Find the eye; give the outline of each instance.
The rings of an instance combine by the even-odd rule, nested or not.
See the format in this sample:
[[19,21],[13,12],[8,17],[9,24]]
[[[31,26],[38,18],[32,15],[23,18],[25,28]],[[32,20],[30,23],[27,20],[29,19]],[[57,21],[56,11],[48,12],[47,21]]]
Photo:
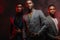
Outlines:
[[49,9],[52,10],[54,9]]
[[54,9],[49,9],[52,10],[56,10]]
[[31,1],[30,3],[26,3],[28,4],[32,4]]

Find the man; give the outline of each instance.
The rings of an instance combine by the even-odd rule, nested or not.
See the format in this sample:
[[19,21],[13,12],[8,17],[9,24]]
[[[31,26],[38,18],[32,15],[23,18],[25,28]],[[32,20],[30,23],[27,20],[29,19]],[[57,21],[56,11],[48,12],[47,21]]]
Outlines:
[[52,4],[48,6],[48,10],[49,16],[47,16],[47,20],[44,22],[47,22],[48,26],[46,31],[47,37],[47,39],[45,40],[58,40],[59,39],[60,40],[58,34],[59,33],[58,22],[57,18],[55,17],[56,9],[55,5]]
[[[22,29],[23,29],[22,15],[23,16],[23,4],[20,3],[16,5],[16,15],[14,19],[14,26],[16,27],[16,30],[13,30],[12,34],[13,34],[13,36],[12,37],[15,36],[14,40],[22,40]],[[14,34],[16,34],[14,35]],[[15,33],[14,32],[15,32]]]
[[[42,25],[43,21],[45,20],[45,16],[41,10],[36,10],[36,9],[35,10],[33,6],[34,6],[34,3],[32,2],[32,0],[28,0],[26,1],[26,7],[27,7],[28,11],[23,17],[23,20],[24,20],[25,26],[26,27],[26,35],[27,35],[27,40],[41,40],[41,39],[44,39],[42,35],[43,33],[41,33],[40,37],[35,35],[39,35],[41,27],[45,25]],[[40,38],[41,37],[41,38]]]

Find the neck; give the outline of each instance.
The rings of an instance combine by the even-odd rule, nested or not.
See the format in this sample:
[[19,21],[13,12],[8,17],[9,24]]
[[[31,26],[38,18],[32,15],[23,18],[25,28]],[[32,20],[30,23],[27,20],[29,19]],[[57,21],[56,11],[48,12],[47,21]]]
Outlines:
[[32,13],[33,9],[28,9],[28,13]]

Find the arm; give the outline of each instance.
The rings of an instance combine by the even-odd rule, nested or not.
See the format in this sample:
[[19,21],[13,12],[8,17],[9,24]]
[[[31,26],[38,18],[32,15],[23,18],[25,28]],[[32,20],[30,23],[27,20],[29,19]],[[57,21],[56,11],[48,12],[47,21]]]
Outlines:
[[41,27],[37,34],[40,34],[44,32],[42,31],[45,31],[48,27],[48,22],[46,17],[42,11],[40,10],[39,9],[39,14],[40,24],[41,26],[39,27]]
[[27,36],[26,31],[26,24],[25,17],[24,15],[22,21],[23,19],[23,27],[22,32],[23,40],[26,40]]
[[39,35],[45,32],[46,31],[48,31],[45,29],[49,28],[49,22],[46,20],[48,19],[44,20],[40,29],[37,34],[36,32],[36,35]]

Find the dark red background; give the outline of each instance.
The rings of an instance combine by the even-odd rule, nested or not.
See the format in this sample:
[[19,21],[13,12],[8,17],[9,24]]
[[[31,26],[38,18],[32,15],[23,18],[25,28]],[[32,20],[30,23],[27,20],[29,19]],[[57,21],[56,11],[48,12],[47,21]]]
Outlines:
[[[0,0],[0,38],[3,40],[4,39],[9,40],[7,39],[9,35],[9,30],[10,32],[9,28],[10,30],[10,19],[9,21],[11,15],[12,17],[16,14],[15,10],[15,6],[17,2],[22,2],[23,3],[27,0]],[[36,10],[37,9],[41,9],[45,14],[46,15],[48,15],[47,10],[48,5],[52,3],[56,5],[57,11],[56,15],[54,15],[58,18],[59,22],[60,22],[60,0],[33,0],[33,1],[35,5]],[[59,24],[60,27],[60,23]]]

